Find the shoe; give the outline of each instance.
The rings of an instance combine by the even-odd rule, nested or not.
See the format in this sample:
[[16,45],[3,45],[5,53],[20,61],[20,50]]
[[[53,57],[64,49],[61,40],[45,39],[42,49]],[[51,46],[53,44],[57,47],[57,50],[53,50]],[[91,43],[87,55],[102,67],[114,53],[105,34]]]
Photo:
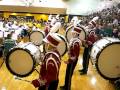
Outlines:
[[88,73],[84,71],[85,72],[80,72],[80,75],[86,75]]
[[65,90],[65,86],[60,86],[60,90]]

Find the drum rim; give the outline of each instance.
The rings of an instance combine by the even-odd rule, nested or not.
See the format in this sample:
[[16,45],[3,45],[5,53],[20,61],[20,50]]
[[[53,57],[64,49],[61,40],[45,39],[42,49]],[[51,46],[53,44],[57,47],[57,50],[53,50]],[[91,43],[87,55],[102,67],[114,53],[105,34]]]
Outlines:
[[[35,65],[36,61],[35,63],[35,58],[33,56],[30,52],[29,50],[21,48],[12,48],[14,49],[10,50],[10,53],[9,51],[6,57],[6,61],[5,61],[7,69],[11,72],[11,74],[15,75],[19,77],[24,77],[28,76],[34,71]],[[30,72],[26,74],[22,75],[18,74],[11,69],[9,64],[8,61],[9,63],[9,58],[8,58],[11,54],[11,53],[15,51],[16,50],[23,50],[27,52],[29,54],[30,54],[31,57],[33,61],[33,66]]]
[[45,37],[43,32],[41,31],[32,31],[29,36],[29,41],[33,43],[34,45],[39,46],[43,44],[43,42],[42,40],[42,43],[41,43],[37,45],[36,44],[32,42],[30,37],[32,33],[37,32],[41,33],[44,39],[44,37]]
[[[65,47],[66,45],[65,52],[60,56],[64,56],[67,51],[67,43],[65,39],[59,34],[57,32],[57,34],[65,43]],[[45,47],[45,43],[43,46],[43,51],[44,49],[45,53],[47,53]]]
[[107,48],[107,46],[109,46],[113,44],[120,44],[120,42],[115,42],[107,44],[106,43],[106,47],[105,45],[102,50],[98,53],[96,57],[96,61],[95,65],[98,73],[105,79],[110,80],[116,80],[120,78],[120,77],[112,78],[105,76],[100,70],[98,66],[98,59],[102,51],[106,48]]
[[[69,41],[67,37],[67,34],[70,29],[73,28],[74,28],[74,26],[70,26],[66,31],[65,33],[65,37],[67,41],[68,43]],[[81,27],[85,34],[85,41],[87,37],[87,33],[86,33],[84,28],[82,27]],[[79,27],[80,27],[80,26],[79,25]]]
[[65,37],[67,41],[68,43],[69,41],[67,37],[67,34],[70,29],[74,27],[73,25],[69,27],[68,27],[65,33]]
[[65,39],[64,40],[64,36],[63,38],[59,33],[58,35],[65,43],[65,47],[66,45],[65,52],[60,56],[64,56],[67,51],[67,43]]

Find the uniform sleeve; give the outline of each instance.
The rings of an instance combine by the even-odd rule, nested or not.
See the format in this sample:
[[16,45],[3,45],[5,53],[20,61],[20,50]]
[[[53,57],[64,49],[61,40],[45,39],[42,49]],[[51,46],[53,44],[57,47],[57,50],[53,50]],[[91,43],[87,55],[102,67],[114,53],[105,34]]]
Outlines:
[[78,58],[80,50],[80,47],[79,42],[75,42],[73,46],[71,47],[70,51],[69,62],[73,62]]
[[49,32],[49,28],[50,27],[46,26],[44,31],[45,33],[46,36]]
[[96,40],[96,39],[95,35],[90,35],[87,39],[87,43],[88,45],[92,45]]
[[76,58],[80,57],[79,56],[80,50],[80,45],[77,41],[74,46],[74,51],[75,49],[74,53]]

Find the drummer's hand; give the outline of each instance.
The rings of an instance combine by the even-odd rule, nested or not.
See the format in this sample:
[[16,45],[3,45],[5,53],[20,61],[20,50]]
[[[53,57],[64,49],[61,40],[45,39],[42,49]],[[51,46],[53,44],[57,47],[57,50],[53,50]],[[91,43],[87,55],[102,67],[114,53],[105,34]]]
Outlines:
[[64,61],[65,64],[69,64],[69,61]]
[[31,82],[34,87],[36,88],[40,86],[40,84],[38,80],[39,79],[36,79]]
[[46,80],[36,79],[31,82],[34,86],[35,88],[45,85]]
[[87,42],[91,45],[92,45],[92,42],[90,41]]

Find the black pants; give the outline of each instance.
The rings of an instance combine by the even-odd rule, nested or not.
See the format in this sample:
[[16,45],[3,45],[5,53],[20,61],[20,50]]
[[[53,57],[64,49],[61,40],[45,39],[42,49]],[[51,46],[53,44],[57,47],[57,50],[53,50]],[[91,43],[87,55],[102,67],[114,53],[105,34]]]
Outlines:
[[90,53],[92,46],[88,46],[90,47],[85,47],[83,55],[83,64],[82,62],[83,68],[83,72],[86,72],[87,74],[89,63]]
[[38,88],[38,90],[53,90],[57,90],[59,80],[55,80],[53,81],[52,81],[48,87],[48,89],[47,88],[45,85]]
[[74,70],[78,60],[78,59],[74,61],[76,62],[70,63],[68,64],[66,70],[65,82],[65,86],[64,84],[65,87],[65,90],[71,90],[71,81]]

